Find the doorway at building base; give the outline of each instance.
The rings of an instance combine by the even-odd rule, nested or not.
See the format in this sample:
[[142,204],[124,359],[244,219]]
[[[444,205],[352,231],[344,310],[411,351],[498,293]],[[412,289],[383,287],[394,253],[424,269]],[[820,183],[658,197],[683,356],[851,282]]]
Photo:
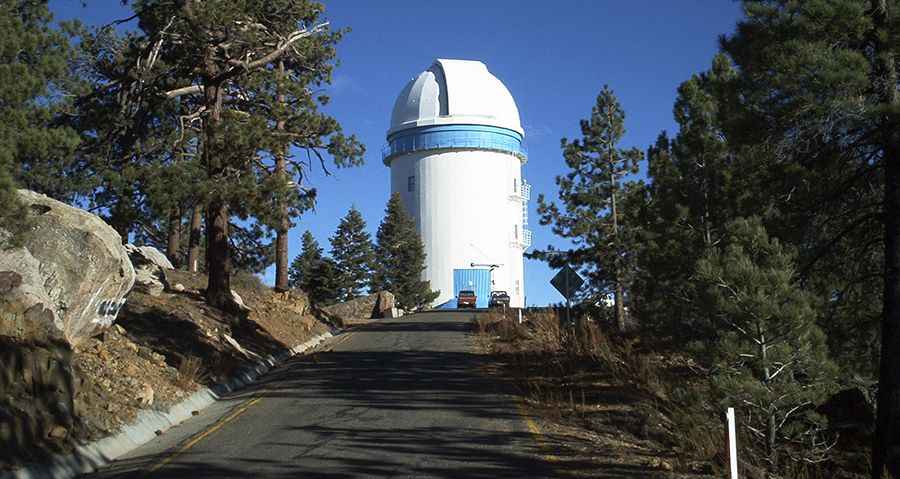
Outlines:
[[480,308],[487,308],[491,290],[491,279],[490,270],[486,269],[453,269],[453,276],[454,298],[458,297],[460,290],[470,290],[474,291],[477,297],[476,307]]

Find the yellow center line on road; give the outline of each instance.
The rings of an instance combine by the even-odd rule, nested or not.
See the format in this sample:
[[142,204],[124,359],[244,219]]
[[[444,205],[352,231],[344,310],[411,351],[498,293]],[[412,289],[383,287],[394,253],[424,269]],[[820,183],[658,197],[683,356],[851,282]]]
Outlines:
[[[149,468],[144,476],[146,476],[160,469],[173,461],[186,451],[190,449],[204,439],[219,430],[245,412],[251,407],[263,399],[259,394],[243,403],[236,409],[228,415],[220,419],[209,428],[193,436],[186,442],[176,450],[170,454],[163,460]],[[350,331],[339,336],[336,341],[327,346],[331,348],[347,340],[350,335]],[[311,354],[314,354],[321,351],[312,351]],[[320,352],[326,352],[331,349],[328,349]]]
[[[525,409],[524,403],[521,399],[517,401],[517,407],[519,414],[522,418],[537,444],[539,449],[547,451],[548,447],[544,439],[544,435],[539,426],[531,417]],[[544,460],[554,463],[559,461],[558,457],[552,454],[543,454],[542,456]]]
[[263,397],[258,395],[243,403],[235,410],[227,416],[220,419],[209,428],[195,435],[180,447],[169,455],[164,459],[147,470],[146,476],[160,469],[173,461],[186,451],[193,447],[205,438],[219,430],[227,424],[245,412],[251,407],[263,399]]

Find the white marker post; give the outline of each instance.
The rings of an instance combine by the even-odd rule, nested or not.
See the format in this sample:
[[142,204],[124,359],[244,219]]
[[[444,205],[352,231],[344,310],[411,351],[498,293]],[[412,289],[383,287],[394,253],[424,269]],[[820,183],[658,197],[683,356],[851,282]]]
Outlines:
[[730,479],[738,479],[737,447],[736,446],[736,426],[735,413],[733,408],[729,407],[727,410],[726,416],[728,429],[728,438],[730,470]]

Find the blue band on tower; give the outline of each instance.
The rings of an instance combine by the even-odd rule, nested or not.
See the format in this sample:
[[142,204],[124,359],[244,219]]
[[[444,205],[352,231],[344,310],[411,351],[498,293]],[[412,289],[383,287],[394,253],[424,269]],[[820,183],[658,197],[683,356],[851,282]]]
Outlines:
[[503,128],[484,125],[435,125],[405,129],[394,133],[388,136],[388,145],[383,152],[383,159],[386,164],[391,158],[400,154],[418,151],[456,148],[488,150],[506,152],[516,155],[524,160],[528,156],[522,143],[522,135],[515,131]]

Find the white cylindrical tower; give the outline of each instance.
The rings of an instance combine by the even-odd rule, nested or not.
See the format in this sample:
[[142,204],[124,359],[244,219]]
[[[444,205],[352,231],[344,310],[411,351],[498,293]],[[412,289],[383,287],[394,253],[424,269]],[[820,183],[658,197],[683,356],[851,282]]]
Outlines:
[[491,291],[507,291],[512,307],[524,307],[524,275],[523,252],[531,245],[531,233],[527,228],[527,205],[531,189],[521,174],[526,158],[518,109],[509,91],[481,62],[437,59],[430,68],[408,83],[397,98],[393,111],[383,160],[391,170],[391,190],[399,193],[407,210],[415,221],[427,252],[426,267],[423,276],[440,295],[434,304],[455,307],[455,298],[460,289],[476,290],[479,306],[486,306]]

